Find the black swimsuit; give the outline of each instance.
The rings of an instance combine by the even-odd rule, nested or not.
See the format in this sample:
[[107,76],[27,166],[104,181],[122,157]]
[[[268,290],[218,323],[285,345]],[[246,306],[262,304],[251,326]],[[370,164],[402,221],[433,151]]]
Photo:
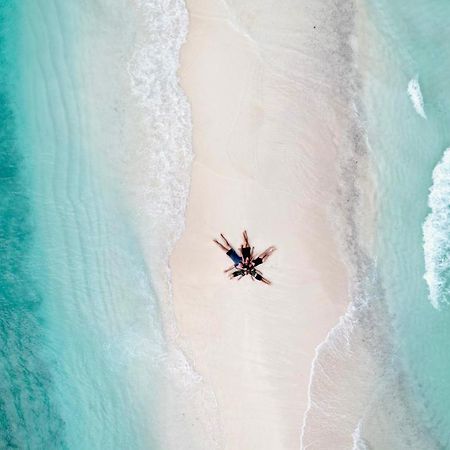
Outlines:
[[251,247],[242,247],[241,249],[242,257],[244,261],[248,258],[250,258],[251,254]]
[[254,259],[253,262],[254,266],[257,266],[263,263],[263,259],[259,257],[258,257]]
[[241,275],[245,275],[244,271],[240,270],[236,270],[238,271],[234,271],[232,274],[233,277],[236,277]]

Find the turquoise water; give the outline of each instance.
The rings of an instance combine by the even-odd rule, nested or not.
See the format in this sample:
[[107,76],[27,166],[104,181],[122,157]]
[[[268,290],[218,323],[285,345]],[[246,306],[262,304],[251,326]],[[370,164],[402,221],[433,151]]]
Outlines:
[[[381,46],[375,49],[369,72],[366,95],[369,140],[377,174],[379,209],[378,262],[394,329],[394,352],[406,390],[410,393],[414,409],[411,413],[425,426],[440,448],[450,448],[449,430],[450,426],[450,395],[448,346],[450,342],[450,309],[446,307],[445,288],[440,297],[438,309],[433,306],[424,276],[426,269],[425,265],[423,225],[429,213],[429,188],[433,185],[432,173],[450,143],[450,91],[448,87],[448,76],[450,69],[450,48],[447,44],[450,34],[447,18],[450,12],[450,4],[442,0],[406,2],[394,0],[371,0],[367,2],[371,20],[376,26]],[[450,197],[444,179],[435,195],[440,198],[439,235],[441,240],[438,246],[427,246],[428,256],[442,262],[441,288],[450,282],[449,274],[444,271],[449,256],[444,250],[450,240],[450,228],[445,217],[450,207]],[[423,96],[426,120],[416,112],[407,92],[408,84],[417,75]],[[427,239],[436,239],[436,228],[432,234],[427,234]],[[442,248],[440,256],[428,254]]]
[[17,75],[15,39],[13,35],[18,24],[18,12],[13,2],[3,2],[0,9],[1,32],[1,108],[0,112],[1,198],[1,241],[0,328],[1,350],[0,363],[1,373],[0,418],[0,447],[5,448],[27,448],[62,447],[64,440],[64,423],[51,393],[51,375],[41,351],[46,344],[44,323],[40,310],[43,300],[40,291],[33,282],[33,265],[30,257],[33,231],[29,185],[23,175],[23,168],[25,155],[18,142],[19,133],[14,94],[14,80]]
[[124,143],[119,125],[124,106],[118,91],[126,70],[126,56],[133,40],[134,12],[123,2],[100,2],[37,0],[8,0],[0,3],[0,100],[0,216],[1,220],[0,289],[0,448],[63,449],[161,448],[158,426],[163,369],[147,363],[165,352],[165,347],[157,300],[140,247],[134,222],[127,214],[114,166]]

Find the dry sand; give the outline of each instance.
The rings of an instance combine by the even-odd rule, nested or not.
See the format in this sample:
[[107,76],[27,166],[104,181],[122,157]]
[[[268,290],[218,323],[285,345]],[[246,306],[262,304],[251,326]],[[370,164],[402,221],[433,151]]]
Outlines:
[[[236,450],[299,449],[303,418],[308,402],[308,387],[315,350],[347,307],[347,271],[339,254],[331,212],[338,185],[337,159],[340,134],[332,97],[328,97],[327,73],[319,57],[314,36],[320,23],[319,13],[292,0],[274,7],[269,1],[226,3],[219,0],[187,0],[191,21],[187,44],[183,48],[180,74],[183,87],[192,105],[194,161],[185,232],[171,257],[174,291],[174,305],[179,331],[196,370],[212,388],[217,400],[223,432],[223,448]],[[211,240],[222,232],[238,247],[241,242],[241,231],[247,228],[252,244],[260,251],[273,244],[279,249],[262,267],[264,275],[274,282],[271,287],[253,281],[247,277],[239,281],[229,281],[223,271],[231,262]]]

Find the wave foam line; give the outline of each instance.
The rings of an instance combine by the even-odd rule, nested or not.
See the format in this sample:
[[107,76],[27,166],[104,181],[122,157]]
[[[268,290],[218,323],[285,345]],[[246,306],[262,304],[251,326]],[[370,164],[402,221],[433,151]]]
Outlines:
[[333,341],[337,339],[338,335],[343,336],[345,341],[350,341],[345,337],[349,333],[351,333],[352,325],[352,321],[351,317],[354,305],[350,302],[347,312],[342,316],[341,316],[336,324],[327,334],[323,341],[316,346],[314,357],[312,361],[307,394],[307,406],[303,416],[302,426],[300,432],[300,446],[301,450],[305,450],[315,443],[306,444],[306,436],[307,420],[313,409],[313,385],[315,378],[317,375],[316,371],[319,365],[319,358],[321,357],[321,353],[325,350],[327,346],[331,346]]
[[140,129],[142,134],[139,152],[139,169],[145,173],[142,189],[137,189],[139,215],[145,218],[145,240],[152,256],[149,265],[157,292],[162,292],[161,310],[167,348],[167,352],[163,357],[169,383],[166,387],[165,397],[174,403],[165,407],[169,411],[164,418],[170,422],[161,424],[165,430],[178,430],[167,433],[170,448],[194,448],[212,450],[222,447],[217,401],[213,390],[196,370],[188,344],[180,337],[173,308],[173,289],[169,257],[176,242],[180,238],[185,226],[185,212],[188,200],[193,157],[191,108],[186,95],[181,86],[178,74],[181,48],[186,41],[189,25],[188,11],[184,0],[137,0],[141,16],[141,27],[136,39],[135,49],[128,65],[132,91],[142,110]]
[[429,299],[431,303],[436,309],[440,309],[441,306],[449,303],[450,291],[450,148],[447,148],[441,160],[434,169],[432,175],[433,183],[429,191],[428,204],[431,210],[423,225],[423,244],[425,264],[425,271],[424,278],[427,283],[429,291]]
[[409,81],[407,91],[412,103],[414,108],[418,115],[427,120],[427,117],[424,108],[424,104],[423,97],[419,82],[418,75]]
[[362,436],[363,419],[361,419],[358,423],[352,435],[353,442],[353,446],[352,450],[369,450],[369,448],[365,440]]

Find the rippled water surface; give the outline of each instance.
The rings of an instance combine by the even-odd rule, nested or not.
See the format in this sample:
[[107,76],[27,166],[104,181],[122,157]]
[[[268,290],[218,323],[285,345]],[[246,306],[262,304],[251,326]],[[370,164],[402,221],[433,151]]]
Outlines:
[[446,171],[443,156],[450,142],[450,91],[448,87],[448,73],[450,66],[450,48],[445,44],[450,34],[446,18],[450,12],[450,3],[442,1],[425,1],[409,2],[375,0],[367,2],[370,15],[377,29],[380,44],[377,48],[368,82],[367,105],[369,139],[378,179],[379,205],[379,240],[378,263],[382,273],[384,287],[394,329],[394,347],[395,359],[400,365],[402,379],[414,407],[413,414],[442,448],[449,448],[450,403],[450,360],[447,355],[450,338],[450,312],[447,306],[449,277],[448,268],[450,233],[448,216],[450,212],[450,180],[438,175]]
[[[104,1],[4,0],[0,5],[0,387],[0,448],[63,449],[161,448],[165,402],[160,398],[164,388],[166,347],[157,296],[138,237],[138,226],[127,205],[123,179],[126,148],[130,145],[130,104],[144,102],[131,95],[130,62],[134,56],[133,71],[138,72],[140,61],[134,46],[143,10],[122,0]],[[173,63],[162,75],[175,77],[177,47],[185,31],[185,9],[180,2],[169,5],[154,4],[152,22],[157,32],[163,25],[173,41],[167,49],[155,48],[155,56],[172,53]],[[157,84],[159,99],[155,104],[171,105],[164,97],[170,90],[173,99],[177,99],[174,85],[161,78]],[[142,85],[153,63],[148,57],[134,86]],[[157,143],[159,134],[153,132],[153,143]],[[151,89],[147,88],[145,94],[150,99]]]

